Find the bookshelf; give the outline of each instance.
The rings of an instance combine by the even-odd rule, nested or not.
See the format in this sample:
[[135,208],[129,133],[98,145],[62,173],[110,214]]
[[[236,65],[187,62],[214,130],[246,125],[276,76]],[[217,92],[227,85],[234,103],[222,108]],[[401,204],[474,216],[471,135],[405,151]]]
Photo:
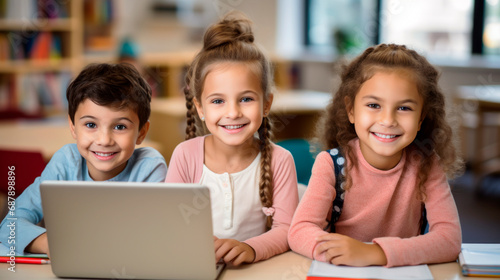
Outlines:
[[78,72],[82,65],[83,41],[82,0],[73,0],[69,1],[57,0],[0,0],[0,117],[8,118],[13,116],[40,117],[63,111],[65,110],[65,90],[74,74]]
[[[144,66],[145,70],[145,76],[149,77],[150,83],[156,93],[156,97],[183,97],[184,76],[189,66],[199,50],[184,50],[184,51],[157,53],[149,53],[143,54],[140,58],[140,64]],[[292,88],[292,82],[291,71],[292,63],[276,55],[270,56],[274,69],[274,81],[277,88],[281,90],[288,90]]]

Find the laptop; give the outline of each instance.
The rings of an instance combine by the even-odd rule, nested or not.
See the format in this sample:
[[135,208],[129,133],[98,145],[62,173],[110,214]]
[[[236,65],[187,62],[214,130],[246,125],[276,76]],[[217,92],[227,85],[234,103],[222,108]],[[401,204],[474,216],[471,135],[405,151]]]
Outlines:
[[222,263],[216,266],[213,237],[210,197],[208,188],[194,184],[170,184],[164,183],[45,181],[40,186],[45,223],[50,251],[51,264],[53,273],[59,277],[134,279],[216,279],[223,268]]

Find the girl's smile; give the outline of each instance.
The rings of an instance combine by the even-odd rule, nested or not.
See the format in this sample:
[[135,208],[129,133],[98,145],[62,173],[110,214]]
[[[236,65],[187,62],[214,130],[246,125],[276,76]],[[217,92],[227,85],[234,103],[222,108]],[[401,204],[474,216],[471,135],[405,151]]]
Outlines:
[[385,134],[374,132],[371,133],[376,137],[376,139],[382,142],[391,142],[396,141],[399,136],[400,138],[400,135],[394,134]]
[[239,125],[220,125],[226,132],[231,134],[236,133],[237,133],[243,130],[243,129],[246,125],[247,124],[243,124]]

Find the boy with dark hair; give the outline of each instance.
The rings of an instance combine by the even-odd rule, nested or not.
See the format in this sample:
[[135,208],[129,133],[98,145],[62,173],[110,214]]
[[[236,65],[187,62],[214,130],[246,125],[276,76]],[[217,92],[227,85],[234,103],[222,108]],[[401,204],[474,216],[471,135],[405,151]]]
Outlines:
[[47,180],[90,181],[122,181],[161,182],[165,179],[167,167],[164,159],[158,151],[148,147],[135,149],[135,145],[141,144],[149,129],[151,89],[133,66],[126,64],[90,64],[71,83],[67,89],[68,111],[68,119],[71,133],[77,144],[67,144],[56,152],[42,173],[16,200],[16,235],[15,244],[8,243],[10,229],[6,218],[0,225],[0,242],[9,247],[15,245],[16,254],[21,254],[25,251],[35,253],[49,253],[45,229],[36,225],[43,219],[40,191],[40,182]]

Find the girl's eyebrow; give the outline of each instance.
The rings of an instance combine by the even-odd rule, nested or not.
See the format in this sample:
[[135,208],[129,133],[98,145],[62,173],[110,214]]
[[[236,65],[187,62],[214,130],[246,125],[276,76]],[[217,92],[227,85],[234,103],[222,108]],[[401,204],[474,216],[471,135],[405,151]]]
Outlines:
[[[208,99],[216,97],[217,98],[223,98],[227,96],[227,94],[216,92],[215,92],[207,95],[205,99]],[[247,94],[250,94],[259,95],[259,93],[254,91],[255,90],[247,89],[249,90],[244,90],[240,92],[237,93],[238,97],[239,96]]]
[[[371,95],[366,95],[368,96],[363,96],[362,99],[373,99],[377,101],[382,101],[383,99],[379,97]],[[417,104],[419,103],[415,100],[410,98],[411,99],[405,99],[398,102],[399,103],[401,104],[406,103],[412,103]]]
[[400,103],[409,103],[418,104],[418,102],[416,100],[412,99],[407,99],[400,101]]

